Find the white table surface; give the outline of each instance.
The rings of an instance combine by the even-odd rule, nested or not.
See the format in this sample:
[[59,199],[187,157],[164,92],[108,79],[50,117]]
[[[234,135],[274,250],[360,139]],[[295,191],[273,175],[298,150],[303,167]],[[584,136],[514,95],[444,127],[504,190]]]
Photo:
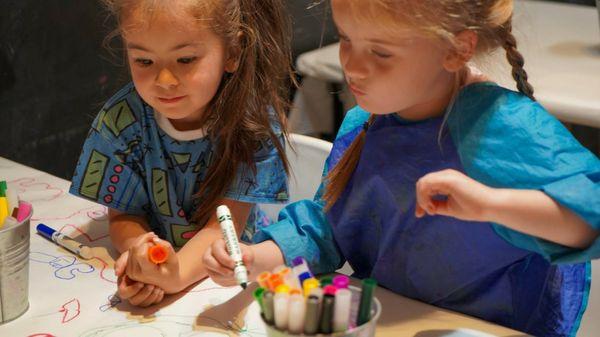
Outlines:
[[[518,47],[525,59],[525,67],[535,91],[535,96],[542,105],[562,121],[600,128],[600,34],[598,13],[594,7],[539,1],[520,0],[515,3],[514,31],[518,41]],[[333,44],[314,51],[307,52],[298,57],[297,66],[300,73],[309,77],[329,82],[343,83],[344,79],[338,55],[339,44]],[[515,84],[510,75],[510,70],[502,50],[493,57],[483,61],[482,70],[501,85],[515,89]],[[323,114],[328,113],[321,111],[301,111],[307,114]]]

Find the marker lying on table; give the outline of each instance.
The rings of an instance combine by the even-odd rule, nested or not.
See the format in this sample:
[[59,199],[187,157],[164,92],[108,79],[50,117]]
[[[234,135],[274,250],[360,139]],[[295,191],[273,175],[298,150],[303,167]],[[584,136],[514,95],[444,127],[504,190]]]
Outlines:
[[89,259],[93,257],[92,251],[90,247],[85,246],[65,235],[49,227],[44,224],[39,223],[36,228],[39,234],[52,241],[56,243],[62,247],[76,254],[84,259]]
[[158,244],[154,244],[156,245],[150,247],[148,250],[148,256],[149,260],[155,264],[159,264],[164,263],[168,258],[168,254],[169,256],[168,250],[163,246]]
[[248,283],[248,274],[245,265],[243,264],[242,255],[239,245],[237,235],[229,208],[224,205],[222,205],[217,208],[217,218],[220,224],[223,236],[230,256],[235,261],[234,274],[237,281],[245,290]]

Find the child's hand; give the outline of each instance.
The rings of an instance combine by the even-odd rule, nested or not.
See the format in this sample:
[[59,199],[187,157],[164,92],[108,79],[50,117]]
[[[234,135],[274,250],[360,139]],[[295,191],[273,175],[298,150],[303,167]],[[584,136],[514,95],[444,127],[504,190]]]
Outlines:
[[115,276],[120,277],[124,274],[128,260],[129,251],[124,251],[115,262],[114,267]]
[[[148,233],[139,237],[133,246],[129,250],[125,272],[128,277],[133,280],[149,284],[163,284],[169,280],[169,283],[177,283],[179,276],[179,262],[176,253],[170,243],[160,239],[153,233]],[[168,257],[165,262],[157,265],[149,260],[148,253],[148,249],[157,244],[163,246],[168,250]],[[168,289],[164,289],[168,292]]]
[[[216,283],[222,286],[234,286],[238,284],[234,276],[233,270],[235,266],[234,260],[230,257],[223,239],[218,239],[206,250],[203,258],[203,262],[210,278]],[[240,243],[240,249],[242,253],[242,259],[244,264],[247,269],[249,274],[251,274],[254,262],[254,253],[251,246]]]
[[426,213],[429,215],[442,215],[449,216],[469,221],[486,221],[486,206],[494,194],[494,189],[480,183],[455,170],[448,169],[442,171],[431,173],[426,175],[417,181],[416,186],[416,195],[417,203],[415,213],[416,217],[423,217]]
[[117,291],[118,295],[122,300],[126,301],[135,306],[146,307],[161,302],[164,296],[164,291],[159,287],[152,285],[134,281],[129,279],[127,275],[122,275],[117,279],[118,286]]

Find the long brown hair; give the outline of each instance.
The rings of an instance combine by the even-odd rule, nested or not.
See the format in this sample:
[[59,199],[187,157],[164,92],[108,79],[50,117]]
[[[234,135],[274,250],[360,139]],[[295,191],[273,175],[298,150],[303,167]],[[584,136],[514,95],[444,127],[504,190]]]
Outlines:
[[[289,171],[284,146],[271,127],[272,123],[279,124],[286,139],[286,111],[289,107],[289,87],[296,84],[291,65],[291,29],[282,0],[188,0],[181,2],[187,14],[191,14],[200,24],[206,24],[224,40],[227,47],[240,54],[239,65],[236,71],[230,74],[226,74],[202,121],[208,131],[208,135],[213,143],[213,160],[209,166],[198,192],[199,203],[194,219],[200,221],[206,221],[213,213],[219,202],[236,176],[236,172],[246,164],[256,173],[254,155],[261,142],[271,142],[275,146],[287,174]],[[175,7],[171,1],[149,0],[102,0],[121,24],[124,15],[134,10],[151,15],[161,11],[168,11]],[[113,35],[119,35],[118,29]]]
[[[466,30],[475,31],[478,35],[477,53],[485,53],[501,47],[505,49],[508,62],[512,67],[512,75],[517,84],[517,90],[535,101],[534,92],[524,68],[524,59],[517,49],[517,43],[512,31],[513,0],[465,0],[461,1],[449,0],[347,0],[352,12],[358,19],[367,21],[387,30],[396,29],[401,21],[404,28],[409,27],[420,31],[432,37],[451,44],[455,43],[454,37],[460,32]],[[357,165],[365,141],[367,126],[373,123],[375,117],[371,116],[363,129],[346,151],[338,163],[329,173],[326,178],[326,190],[324,196],[326,203],[325,210],[330,209],[343,192]]]

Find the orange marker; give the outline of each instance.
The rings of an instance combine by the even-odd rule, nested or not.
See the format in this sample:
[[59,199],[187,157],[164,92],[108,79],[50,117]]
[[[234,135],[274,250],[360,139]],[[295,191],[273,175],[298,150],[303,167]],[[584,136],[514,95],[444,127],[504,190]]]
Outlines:
[[260,273],[257,278],[257,282],[259,283],[259,286],[264,288],[267,289],[269,288],[268,281],[271,275],[271,273],[267,271]]
[[271,274],[268,281],[269,288],[272,292],[273,291],[280,285],[284,283],[283,279],[282,278],[279,274]]
[[148,257],[150,261],[156,264],[164,263],[167,259],[169,254],[167,250],[164,246],[157,244],[148,249]]

